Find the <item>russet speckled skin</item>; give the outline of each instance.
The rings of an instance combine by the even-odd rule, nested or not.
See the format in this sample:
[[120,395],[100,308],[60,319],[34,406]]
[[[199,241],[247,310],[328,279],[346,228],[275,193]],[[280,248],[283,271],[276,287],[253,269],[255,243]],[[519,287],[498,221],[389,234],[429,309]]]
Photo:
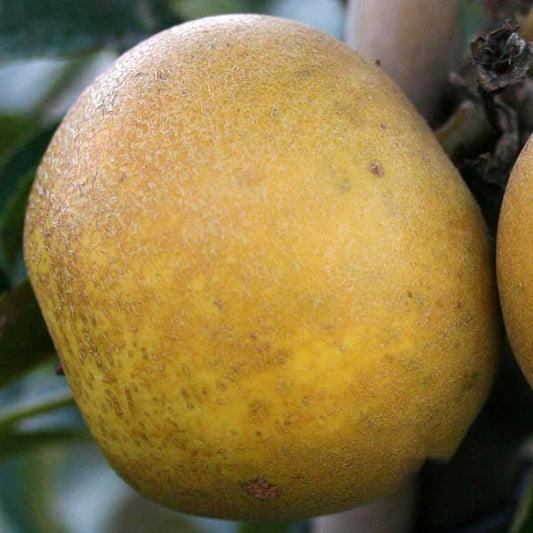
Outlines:
[[529,382],[533,387],[533,210],[533,137],[531,137],[522,151],[511,173],[505,193],[500,214],[497,239],[497,273],[502,311],[508,337],[514,353],[523,372]]
[[392,490],[406,475],[418,469],[427,457],[450,457],[488,394],[494,373],[500,332],[490,246],[478,207],[426,125],[395,86],[375,67],[333,38],[295,22],[252,15],[209,18],[170,29],[146,41],[124,55],[83,94],[59,128],[41,164],[28,206],[25,233],[25,254],[30,277],[77,402],[96,441],[119,474],[141,492],[171,508],[212,517],[268,519],[317,515],[348,508]]

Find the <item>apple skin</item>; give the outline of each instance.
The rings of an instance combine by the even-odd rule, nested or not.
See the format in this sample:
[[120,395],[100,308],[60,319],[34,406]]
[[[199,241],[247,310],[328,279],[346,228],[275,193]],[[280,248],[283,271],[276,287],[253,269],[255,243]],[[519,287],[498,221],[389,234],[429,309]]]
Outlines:
[[140,492],[169,507],[189,513],[236,519],[274,519],[312,516],[343,510],[390,492],[429,457],[450,458],[489,392],[497,364],[500,326],[491,247],[479,208],[426,124],[384,73],[334,38],[295,22],[266,16],[244,15],[206,18],[162,32],[130,50],[84,92],[60,126],[42,162],[29,201],[25,229],[25,254],[29,275],[76,400],[94,438],[116,471]]
[[505,191],[498,225],[497,242],[497,273],[502,312],[508,337],[514,354],[529,384],[533,386],[533,218],[531,209],[533,194],[533,138],[530,137],[514,165]]

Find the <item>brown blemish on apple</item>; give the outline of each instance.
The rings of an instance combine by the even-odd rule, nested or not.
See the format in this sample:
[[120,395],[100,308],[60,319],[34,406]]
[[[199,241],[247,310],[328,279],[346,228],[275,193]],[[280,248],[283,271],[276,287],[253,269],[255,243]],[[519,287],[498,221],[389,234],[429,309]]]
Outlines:
[[268,500],[280,497],[283,491],[282,487],[280,487],[269,482],[263,478],[259,477],[253,481],[245,482],[242,486],[245,492],[249,495],[257,499],[262,500]]
[[189,410],[193,410],[194,409],[194,405],[192,401],[191,396],[188,390],[184,388],[181,388],[180,393],[184,400],[185,400],[186,406]]
[[269,405],[267,401],[255,399],[249,406],[249,415],[250,419],[253,423],[257,423],[262,422],[269,416]]
[[481,377],[481,373],[477,371],[472,371],[467,373],[464,377],[464,381],[463,386],[462,388],[463,392],[468,392],[475,388],[476,387],[480,377]]
[[352,188],[352,186],[349,180],[345,179],[340,184],[340,189],[342,192],[346,192],[351,190]]
[[370,165],[370,171],[374,174],[379,176],[383,176],[384,174],[384,170],[381,164],[377,161],[372,161]]
[[127,386],[125,389],[125,393],[127,404],[129,408],[130,412],[132,412],[134,411],[134,407],[133,400],[130,389]]

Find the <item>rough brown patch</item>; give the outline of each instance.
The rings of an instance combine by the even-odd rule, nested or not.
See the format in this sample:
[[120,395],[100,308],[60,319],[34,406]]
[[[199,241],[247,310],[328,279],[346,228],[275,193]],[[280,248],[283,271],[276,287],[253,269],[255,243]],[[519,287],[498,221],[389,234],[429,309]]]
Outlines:
[[125,391],[126,399],[130,412],[133,412],[134,410],[133,400],[130,389],[127,387],[126,386]]
[[186,406],[189,410],[193,410],[194,409],[194,405],[192,401],[190,393],[187,389],[183,388],[181,388],[180,393],[184,400],[185,400]]
[[273,484],[262,478],[258,476],[257,480],[245,482],[242,486],[245,492],[249,495],[257,499],[262,500],[267,500],[280,497],[283,492],[283,488]]
[[267,342],[255,342],[254,347],[255,351],[261,354],[265,354],[269,353],[271,349],[271,345]]
[[117,398],[113,392],[109,389],[105,389],[105,393],[113,409],[117,415],[117,416],[122,417],[123,413],[119,402]]
[[379,176],[383,176],[384,174],[384,170],[381,164],[377,161],[372,161],[370,165],[370,171],[374,174],[378,175]]
[[389,126],[385,123],[381,123],[380,126],[383,129],[387,129],[388,127]]
[[267,401],[261,400],[255,400],[249,404],[249,415],[252,422],[262,422],[268,417],[269,413],[269,406]]
[[346,192],[350,190],[351,190],[352,186],[349,180],[345,179],[347,180],[343,180],[340,185],[340,189],[342,192]]
[[284,364],[287,360],[289,357],[289,353],[285,350],[281,349],[276,352],[276,362],[280,364]]
[[469,392],[475,388],[476,387],[478,382],[481,375],[480,372],[474,371],[467,373],[464,378],[463,388],[463,392]]

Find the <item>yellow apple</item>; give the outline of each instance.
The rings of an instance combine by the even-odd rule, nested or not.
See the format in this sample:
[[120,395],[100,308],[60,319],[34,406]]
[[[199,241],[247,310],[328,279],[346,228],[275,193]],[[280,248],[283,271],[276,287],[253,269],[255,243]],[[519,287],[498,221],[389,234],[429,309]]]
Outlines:
[[533,138],[530,138],[520,155],[512,171],[505,193],[499,220],[497,240],[497,264],[498,284],[504,321],[509,339],[514,353],[529,383],[533,386],[533,213],[532,209],[533,189]]
[[264,16],[247,15],[206,18],[164,31],[130,50],[84,92],[62,123],[43,160],[30,197],[25,228],[25,256],[30,277],[77,403],[98,445],[119,474],[142,493],[174,509],[209,516],[264,519],[317,515],[348,508],[386,493],[431,457],[450,458],[486,398],[495,370],[500,331],[491,249],[479,208],[425,123],[382,71],[333,38],[296,22]]

